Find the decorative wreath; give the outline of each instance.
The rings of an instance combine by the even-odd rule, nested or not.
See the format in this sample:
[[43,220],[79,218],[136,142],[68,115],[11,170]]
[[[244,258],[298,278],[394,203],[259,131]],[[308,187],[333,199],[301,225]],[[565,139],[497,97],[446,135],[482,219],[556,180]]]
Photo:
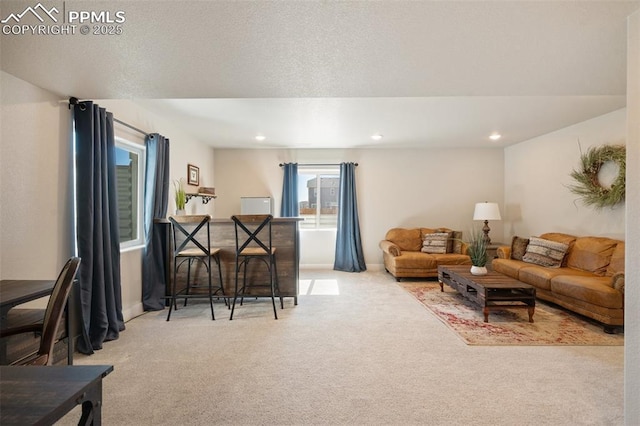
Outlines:
[[[579,170],[574,169],[569,175],[577,182],[569,187],[570,191],[580,196],[585,205],[592,205],[598,208],[602,208],[608,206],[613,206],[624,201],[625,193],[626,147],[619,145],[606,145],[599,147],[592,147],[585,153],[581,155],[581,166]],[[598,175],[601,168],[606,162],[613,162],[617,164],[619,168],[618,176],[609,188],[603,186],[598,179]]]

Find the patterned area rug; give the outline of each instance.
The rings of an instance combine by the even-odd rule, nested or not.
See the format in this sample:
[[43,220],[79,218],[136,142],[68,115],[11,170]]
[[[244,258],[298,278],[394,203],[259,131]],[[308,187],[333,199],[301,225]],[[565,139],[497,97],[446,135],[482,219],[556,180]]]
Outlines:
[[586,345],[599,346],[624,345],[624,337],[623,333],[614,334],[604,333],[602,326],[583,317],[541,301],[536,301],[534,323],[529,323],[527,309],[490,310],[489,322],[485,324],[482,309],[478,305],[466,299],[456,291],[445,285],[442,293],[438,282],[399,282],[400,286],[411,294],[469,345]]

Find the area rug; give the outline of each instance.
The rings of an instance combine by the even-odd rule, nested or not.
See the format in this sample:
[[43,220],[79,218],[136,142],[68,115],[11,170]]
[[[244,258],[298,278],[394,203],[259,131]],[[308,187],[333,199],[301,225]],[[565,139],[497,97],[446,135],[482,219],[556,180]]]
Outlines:
[[599,324],[556,306],[537,300],[533,323],[528,322],[527,309],[512,309],[490,310],[489,322],[485,323],[481,307],[466,299],[456,291],[445,285],[444,292],[440,292],[440,285],[436,282],[399,282],[400,286],[412,295],[469,345],[572,345],[619,346],[624,344],[624,337],[623,333],[607,334]]

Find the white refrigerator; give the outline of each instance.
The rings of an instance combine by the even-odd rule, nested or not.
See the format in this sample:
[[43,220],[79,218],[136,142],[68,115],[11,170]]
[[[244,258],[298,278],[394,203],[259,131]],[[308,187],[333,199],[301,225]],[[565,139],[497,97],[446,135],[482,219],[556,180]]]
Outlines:
[[273,203],[271,197],[241,197],[241,214],[273,214]]

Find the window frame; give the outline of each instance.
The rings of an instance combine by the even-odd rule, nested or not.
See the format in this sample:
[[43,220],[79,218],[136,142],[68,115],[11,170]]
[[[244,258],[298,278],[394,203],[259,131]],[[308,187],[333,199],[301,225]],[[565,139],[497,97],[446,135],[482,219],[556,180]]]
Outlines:
[[144,247],[144,193],[146,166],[146,145],[133,142],[120,136],[115,136],[115,147],[138,155],[137,186],[137,194],[138,200],[136,208],[137,226],[136,238],[131,240],[119,243],[120,253],[137,249]]
[[[301,189],[301,185],[306,185],[307,180],[302,182],[301,176],[314,176],[317,180],[317,185],[314,189],[316,197],[316,209],[314,226],[310,227],[304,226],[304,221],[299,224],[299,229],[302,231],[337,231],[337,223],[333,226],[320,226],[320,221],[322,205],[321,177],[335,177],[340,179],[340,169],[339,165],[333,166],[305,166],[299,165],[297,173],[298,175],[298,189],[299,193]],[[337,202],[339,210],[339,198]],[[338,190],[334,192],[338,195]]]

